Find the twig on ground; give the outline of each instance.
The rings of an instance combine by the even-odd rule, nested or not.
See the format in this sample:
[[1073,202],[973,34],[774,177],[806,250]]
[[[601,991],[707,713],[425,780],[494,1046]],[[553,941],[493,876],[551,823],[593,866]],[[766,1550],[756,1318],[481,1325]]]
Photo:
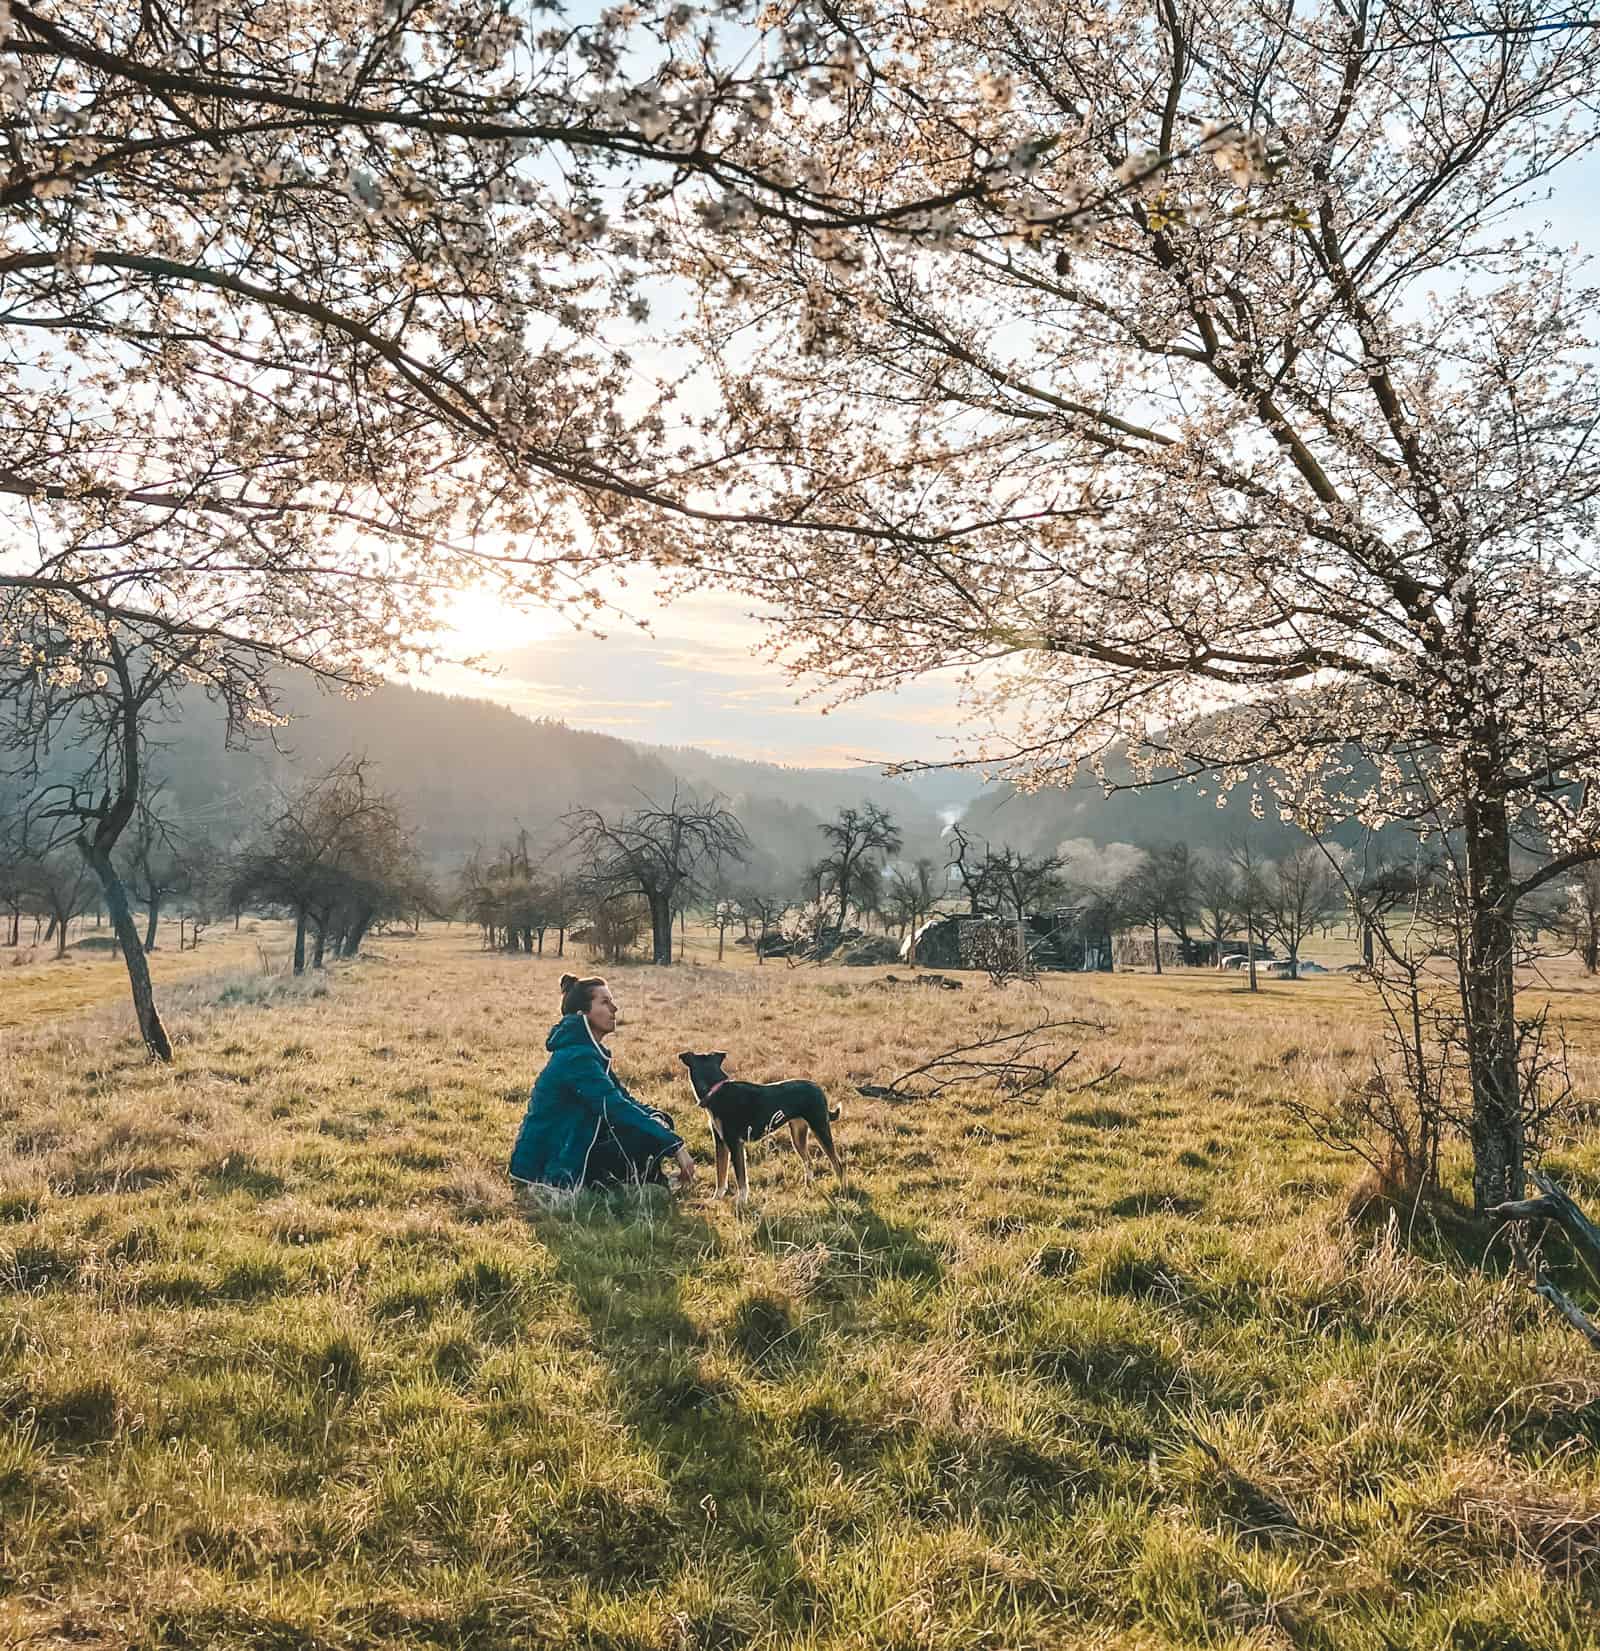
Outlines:
[[[1081,1057],[1081,1047],[1058,1057],[1052,1047],[1058,1034],[1069,1028],[1104,1033],[1105,1024],[1076,1018],[1043,1021],[1016,1032],[1000,1034],[947,1050],[896,1077],[887,1085],[857,1085],[857,1091],[864,1096],[903,1102],[930,1100],[956,1085],[987,1085],[1017,1098],[1052,1087],[1061,1074]],[[1069,1089],[1068,1093],[1079,1093],[1110,1080],[1120,1069],[1119,1065]]]

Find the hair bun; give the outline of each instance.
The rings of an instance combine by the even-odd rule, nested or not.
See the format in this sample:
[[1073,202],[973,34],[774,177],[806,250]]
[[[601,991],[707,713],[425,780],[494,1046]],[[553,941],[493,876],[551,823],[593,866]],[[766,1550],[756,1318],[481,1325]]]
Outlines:
[[560,978],[559,988],[562,994],[564,994],[578,983],[578,977],[572,974],[565,974]]

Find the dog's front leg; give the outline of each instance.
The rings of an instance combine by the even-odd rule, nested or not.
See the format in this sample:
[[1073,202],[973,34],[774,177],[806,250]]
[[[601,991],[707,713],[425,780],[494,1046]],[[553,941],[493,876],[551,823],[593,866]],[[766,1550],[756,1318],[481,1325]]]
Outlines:
[[730,1144],[732,1162],[737,1184],[736,1202],[743,1203],[748,1202],[749,1196],[746,1167],[745,1139],[739,1135]]
[[730,1160],[729,1148],[718,1129],[714,1128],[716,1179],[715,1198],[720,1199],[727,1195]]

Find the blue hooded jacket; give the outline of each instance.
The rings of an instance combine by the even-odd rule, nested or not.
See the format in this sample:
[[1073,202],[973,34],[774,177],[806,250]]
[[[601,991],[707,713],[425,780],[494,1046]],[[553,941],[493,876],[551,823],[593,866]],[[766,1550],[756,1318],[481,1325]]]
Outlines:
[[660,1114],[637,1103],[611,1071],[611,1053],[595,1039],[582,1012],[564,1016],[552,1029],[545,1043],[551,1057],[537,1078],[510,1158],[509,1173],[517,1180],[572,1188],[651,1178],[661,1159],[684,1145]]

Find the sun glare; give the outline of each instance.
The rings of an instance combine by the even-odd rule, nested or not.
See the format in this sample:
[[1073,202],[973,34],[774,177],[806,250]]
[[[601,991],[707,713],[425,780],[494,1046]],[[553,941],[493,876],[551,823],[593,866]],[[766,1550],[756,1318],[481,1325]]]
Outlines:
[[517,605],[505,600],[498,592],[484,585],[475,585],[461,592],[447,607],[440,638],[443,649],[462,654],[476,654],[521,646],[561,634],[569,628],[560,615],[551,609]]

